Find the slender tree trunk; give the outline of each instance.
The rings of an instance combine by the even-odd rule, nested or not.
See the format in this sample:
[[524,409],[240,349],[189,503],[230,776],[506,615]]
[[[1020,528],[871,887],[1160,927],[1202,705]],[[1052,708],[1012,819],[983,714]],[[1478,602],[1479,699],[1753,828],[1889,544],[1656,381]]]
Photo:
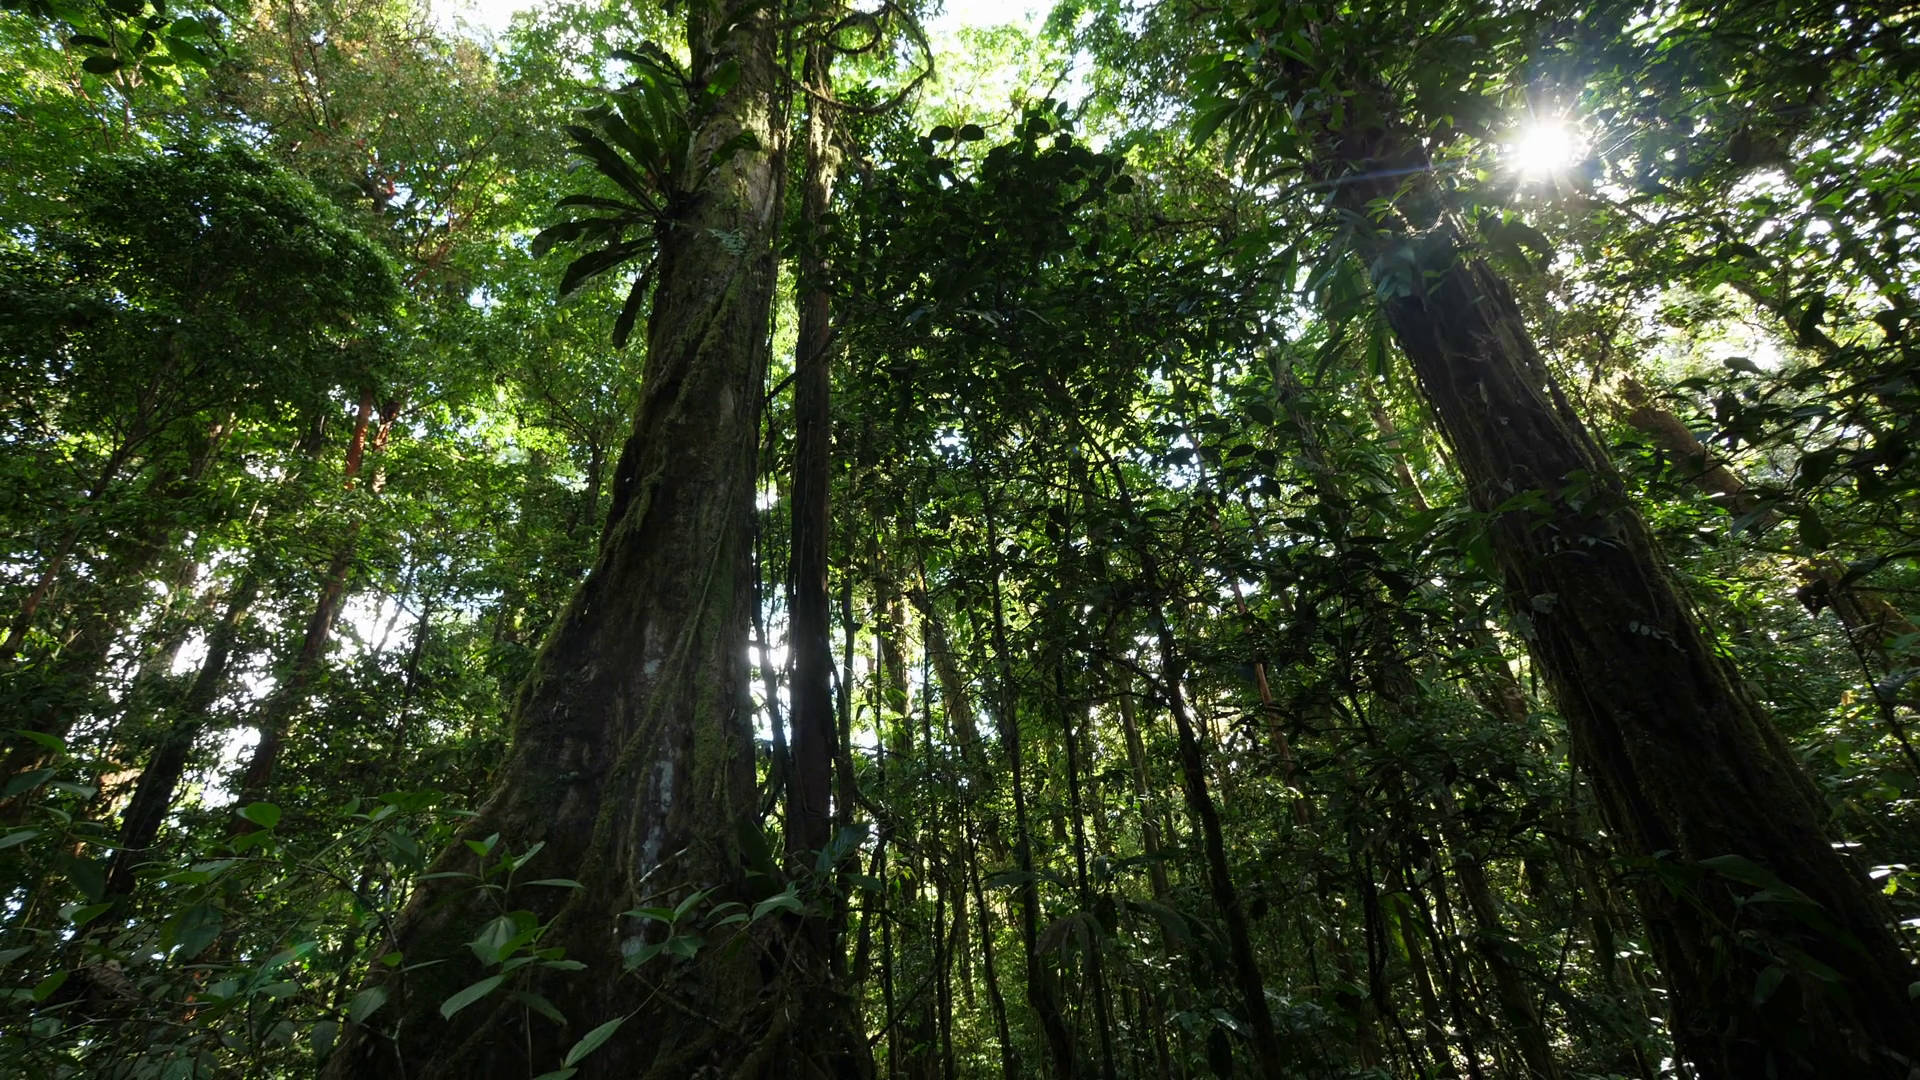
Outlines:
[[1511,944],[1481,859],[1469,849],[1451,790],[1443,781],[1435,787],[1443,822],[1443,831],[1454,854],[1453,870],[1479,930],[1480,951],[1492,975],[1507,1030],[1519,1050],[1529,1076],[1537,1080],[1558,1080],[1562,1073],[1554,1057],[1534,997],[1505,951]]
[[[1457,1075],[1445,1029],[1443,1007],[1436,992],[1422,942],[1422,935],[1409,925],[1410,918],[1403,914],[1399,922],[1399,935],[1405,947],[1409,970],[1421,1008],[1421,1026],[1423,1039],[1436,1075],[1446,1077]],[[1404,850],[1392,870],[1392,886],[1395,892],[1407,897],[1409,908],[1424,908],[1421,889],[1407,868],[1408,858]]]
[[259,576],[250,569],[235,587],[222,618],[208,638],[207,653],[171,727],[141,773],[133,797],[123,814],[120,836],[109,865],[106,893],[113,898],[132,894],[135,868],[148,857],[186,768],[195,738],[208,729],[211,709],[227,681],[233,650],[245,619],[258,592]]
[[835,718],[830,684],[833,660],[830,640],[828,578],[832,428],[830,389],[832,332],[829,284],[823,231],[839,160],[833,144],[834,110],[825,102],[831,95],[831,49],[819,33],[806,45],[803,79],[809,89],[800,234],[798,339],[794,378],[794,445],[792,475],[790,639],[792,653],[790,775],[786,811],[789,856],[811,866],[807,853],[825,848],[831,836],[831,789],[835,750]]
[[[309,688],[319,672],[343,602],[361,523],[356,519],[336,545],[292,661],[258,712],[260,738],[240,776],[237,804],[244,805],[265,799],[292,718],[306,700]],[[356,486],[363,465],[374,412],[374,398],[371,390],[362,392],[343,467],[343,485],[350,490]],[[391,420],[386,420],[375,433],[376,444],[383,443]],[[245,830],[253,827],[245,819],[235,818],[235,829]]]
[[[1003,592],[997,569],[993,583],[993,645],[999,667],[1000,741],[1008,759],[1015,814],[1015,851],[1021,879],[1016,891],[1019,900],[1023,949],[1027,970],[1027,998],[1043,1030],[1055,1080],[1071,1080],[1077,1073],[1072,1039],[1059,1008],[1052,965],[1041,957],[1038,946],[1039,892],[1034,867],[1020,727],[1017,716],[1017,695],[1007,634]],[[988,548],[998,558],[998,537],[991,507],[988,512]]]
[[[1285,1076],[1285,1057],[1279,1043],[1252,947],[1248,923],[1228,864],[1219,816],[1207,787],[1205,757],[1187,709],[1182,687],[1185,669],[1166,618],[1157,608],[1151,613],[1161,656],[1161,693],[1176,726],[1183,790],[1205,860],[1209,890],[1225,924],[1229,956],[1250,1031],[1257,1071],[1266,1078]],[[1147,564],[1148,588],[1156,588],[1158,574]]]
[[[1068,701],[1068,690],[1062,658],[1057,655],[1053,658],[1054,696],[1064,739],[1068,789],[1068,806],[1071,819],[1076,886],[1082,915],[1094,917],[1099,908],[1088,871],[1088,853],[1077,725],[1072,722],[1077,707]],[[1105,976],[1098,936],[1102,931],[1095,931],[1095,940],[1087,955],[1088,991],[1093,1000],[1103,1080],[1116,1080],[1112,1042],[1112,1025],[1108,1010]]]
[[[673,903],[699,889],[712,901],[751,901],[746,830],[757,827],[746,650],[752,598],[750,536],[782,150],[771,107],[779,90],[777,14],[756,3],[694,0],[686,9],[695,97],[724,66],[735,85],[700,108],[687,174],[705,176],[673,227],[663,231],[638,415],[613,479],[612,507],[596,562],[549,637],[516,706],[514,743],[495,793],[432,868],[442,874],[476,867],[469,845],[499,833],[498,853],[533,854],[515,879],[573,878],[581,888],[520,885],[502,899],[451,876],[424,880],[397,924],[395,945],[419,968],[376,976],[391,996],[384,1008],[347,1030],[324,1070],[332,1080],[536,1075],[557,1068],[580,1037],[602,1023],[623,1021],[613,1038],[578,1062],[579,1077],[663,1080],[702,1074],[745,1078],[871,1075],[866,1046],[849,1009],[826,987],[795,976],[781,960],[786,932],[769,920],[733,931],[747,940],[713,940],[686,963],[660,958],[624,973],[622,944],[658,941],[660,924],[624,915],[637,904]],[[502,988],[540,993],[567,1017],[566,1028],[539,1019],[500,991],[444,1018],[442,1002],[475,982],[498,974],[466,947],[503,901],[547,926],[540,942],[587,966],[577,973],[530,965],[508,975]],[[738,150],[708,171],[702,167],[721,148]]]
[[[82,605],[64,642],[44,662],[46,684],[35,707],[9,725],[64,740],[99,699],[98,693],[113,650],[148,600],[147,576],[173,549],[180,532],[162,512],[150,530],[134,529],[109,544],[102,560],[104,580],[94,585],[91,604]],[[228,418],[208,426],[201,441],[184,464],[152,478],[144,495],[163,507],[179,507],[196,488],[231,433]],[[0,760],[0,781],[49,766],[54,754],[38,742],[21,742],[9,748]],[[107,462],[89,494],[89,507],[102,503],[112,481],[126,465],[123,453],[131,451],[131,439]],[[63,537],[42,578],[48,587],[58,577],[82,534],[77,521]],[[0,800],[0,823],[17,823],[38,796],[37,787]],[[33,611],[24,609],[11,644],[20,645],[31,626]],[[6,649],[0,649],[0,666],[14,656]],[[37,609],[41,600],[31,596],[27,607]]]
[[1134,796],[1141,815],[1142,851],[1149,858],[1148,873],[1152,897],[1157,902],[1165,902],[1171,889],[1164,861],[1160,858],[1164,831],[1158,800],[1153,792],[1132,689],[1125,676],[1116,676],[1117,694],[1117,707],[1134,783]]
[[[1506,284],[1471,254],[1428,191],[1400,204],[1401,217],[1366,238],[1385,315],[1454,451],[1476,509],[1485,514],[1509,597],[1572,732],[1577,762],[1590,775],[1607,825],[1624,851],[1646,861],[1636,892],[1673,999],[1672,1029],[1679,1049],[1711,1079],[1844,1070],[1854,1075],[1904,1077],[1920,1054],[1920,1018],[1907,994],[1915,968],[1863,879],[1836,854],[1820,830],[1820,806],[1782,738],[1708,640],[1666,571],[1614,470],[1553,383]],[[1348,129],[1329,133],[1318,169],[1344,211],[1359,221],[1396,200],[1401,177],[1422,175],[1429,161],[1416,140],[1404,132]],[[1753,904],[1764,889],[1787,900]]]
[[1018,1053],[1010,1032],[1005,1002],[998,978],[993,931],[979,876],[977,858],[969,857],[966,862],[966,873],[978,918],[982,957],[982,966],[1004,1080],[1014,1080],[1022,1075]]

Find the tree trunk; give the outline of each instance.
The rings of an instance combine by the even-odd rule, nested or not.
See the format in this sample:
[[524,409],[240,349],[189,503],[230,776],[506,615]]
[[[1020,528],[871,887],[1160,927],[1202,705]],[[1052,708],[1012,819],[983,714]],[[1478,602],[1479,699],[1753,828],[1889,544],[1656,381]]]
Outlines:
[[[992,583],[993,646],[999,668],[999,732],[1001,745],[1008,758],[1015,815],[1015,851],[1021,879],[1016,891],[1020,908],[1022,944],[1027,971],[1027,1000],[1041,1026],[1049,1052],[1052,1075],[1058,1080],[1069,1080],[1077,1074],[1073,1043],[1058,1004],[1055,969],[1041,955],[1038,947],[1040,904],[1037,876],[1034,867],[1016,690],[1006,626],[1005,605],[998,567]],[[1000,549],[991,503],[988,507],[988,550],[998,557]]]
[[[344,599],[361,523],[356,519],[339,540],[321,580],[320,589],[292,661],[260,709],[257,722],[261,737],[241,774],[236,805],[242,806],[265,799],[283,746],[288,726],[307,698],[308,691],[323,662]],[[363,466],[375,403],[371,390],[362,392],[342,471],[344,486],[350,490],[356,485]],[[385,417],[374,435],[375,449],[382,448],[393,419]],[[251,829],[251,822],[237,817],[233,820],[237,830]]]
[[[686,11],[696,94],[723,68],[738,81],[697,113],[688,176],[719,150],[753,142],[714,166],[662,238],[637,421],[614,474],[610,516],[597,559],[543,648],[516,706],[514,743],[494,794],[432,869],[444,873],[475,869],[473,845],[499,833],[498,855],[534,853],[513,879],[572,878],[580,888],[518,884],[502,897],[454,877],[424,881],[398,923],[393,944],[419,969],[375,976],[392,997],[384,1007],[347,1031],[323,1073],[330,1078],[522,1076],[558,1069],[579,1038],[605,1022],[624,1021],[609,1040],[577,1062],[580,1078],[863,1076],[872,1068],[850,1010],[825,986],[808,984],[782,961],[785,934],[774,919],[720,932],[687,961],[658,956],[624,975],[622,946],[662,941],[662,923],[623,914],[639,904],[671,904],[713,889],[687,916],[696,925],[713,902],[756,900],[749,878],[756,798],[747,662],[751,521],[782,150],[770,105],[779,89],[776,16],[762,4],[695,0]],[[587,966],[577,973],[528,964],[509,974],[478,962],[468,944],[505,901],[546,927],[538,943]],[[477,981],[504,973],[504,986],[445,1019],[442,1002]],[[512,1001],[510,991],[539,993],[567,1018],[563,1029]]]
[[221,620],[209,636],[206,655],[172,725],[142,771],[132,799],[122,815],[121,833],[110,863],[106,893],[113,898],[133,893],[135,867],[146,859],[171,806],[180,779],[184,774],[194,741],[209,725],[209,713],[226,683],[233,650],[241,628],[259,589],[259,575],[249,570],[237,584]]
[[[1181,689],[1185,668],[1165,616],[1156,606],[1151,615],[1161,657],[1161,693],[1176,726],[1183,790],[1206,866],[1210,893],[1221,914],[1236,982],[1248,1023],[1258,1075],[1272,1079],[1286,1075],[1285,1062],[1254,955],[1246,916],[1231,876],[1218,814],[1207,786],[1204,753],[1198,739]],[[1148,587],[1157,588],[1157,575],[1150,560],[1144,560]]]
[[[1021,1075],[1018,1052],[1010,1033],[1005,1002],[999,982],[995,957],[994,934],[990,919],[990,909],[985,901],[979,875],[977,855],[969,827],[969,840],[965,871],[978,919],[982,956],[982,967],[1004,1080],[1014,1080]],[[963,824],[970,822],[970,814]]]
[[826,848],[832,831],[830,798],[835,748],[835,718],[830,684],[833,661],[829,625],[828,560],[832,433],[830,387],[832,328],[823,228],[839,163],[832,139],[830,46],[816,34],[806,47],[804,79],[809,88],[799,265],[799,322],[794,375],[794,443],[792,477],[790,640],[792,644],[791,774],[786,805],[787,847],[790,856],[810,867],[813,859],[802,855]]
[[[1672,1029],[1679,1049],[1709,1077],[1832,1074],[1906,1077],[1896,1055],[1920,1059],[1920,1020],[1906,993],[1915,971],[1879,904],[1822,835],[1813,792],[1780,735],[1710,644],[1661,564],[1644,521],[1628,501],[1616,474],[1549,376],[1508,288],[1485,264],[1471,257],[1452,222],[1417,198],[1401,208],[1417,221],[1379,228],[1365,244],[1388,322],[1453,448],[1476,509],[1485,514],[1509,599],[1572,732],[1577,762],[1589,773],[1607,824],[1622,850],[1645,861],[1636,892],[1673,999]],[[1341,208],[1360,221],[1396,197],[1398,179],[1424,171],[1426,154],[1409,135],[1370,130],[1333,133],[1321,169]]]
[[1469,846],[1450,787],[1444,781],[1433,786],[1443,821],[1442,832],[1453,853],[1453,870],[1477,925],[1479,949],[1494,978],[1496,994],[1509,1033],[1518,1048],[1528,1073],[1535,1080],[1558,1080],[1562,1074],[1553,1054],[1537,1005],[1521,974],[1505,953],[1513,944],[1507,933],[1481,859]]

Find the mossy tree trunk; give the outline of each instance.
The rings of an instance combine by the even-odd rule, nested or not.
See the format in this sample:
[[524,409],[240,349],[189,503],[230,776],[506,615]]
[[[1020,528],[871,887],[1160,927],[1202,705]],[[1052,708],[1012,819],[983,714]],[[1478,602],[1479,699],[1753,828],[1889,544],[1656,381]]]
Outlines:
[[1426,175],[1428,162],[1418,140],[1388,125],[1326,133],[1318,168],[1348,220],[1376,223],[1362,241],[1386,318],[1454,452],[1473,502],[1486,521],[1508,596],[1572,734],[1577,764],[1588,776],[1615,844],[1639,863],[1636,892],[1655,953],[1672,994],[1671,1028],[1680,1051],[1709,1078],[1781,1075],[1909,1076],[1908,1060],[1920,1057],[1920,1019],[1907,993],[1915,969],[1863,877],[1837,855],[1820,829],[1821,807],[1783,739],[1708,638],[1666,570],[1614,469],[1554,384],[1507,284],[1472,254],[1429,190],[1399,191],[1402,177]]
[[[689,176],[744,133],[757,143],[719,162],[662,238],[637,421],[613,477],[612,508],[596,563],[554,627],[517,702],[513,746],[492,797],[432,870],[466,872],[541,847],[512,880],[575,879],[579,888],[517,884],[500,894],[458,878],[426,879],[400,920],[391,944],[411,964],[439,964],[381,978],[389,1002],[349,1032],[326,1066],[328,1078],[522,1076],[560,1069],[570,1047],[596,1026],[625,1017],[611,1038],[579,1062],[579,1077],[860,1076],[866,1046],[838,997],[792,973],[780,919],[716,931],[690,960],[660,956],[625,972],[622,944],[659,943],[663,924],[623,914],[638,906],[671,906],[699,890],[714,890],[687,918],[696,924],[709,903],[754,899],[748,883],[756,800],[747,658],[756,437],[773,277],[782,137],[772,118],[778,81],[775,14],[762,4],[695,0],[687,9],[696,97],[722,67],[739,74],[731,89],[695,111]],[[584,970],[564,971],[533,962],[508,974],[498,989],[446,1019],[440,1009],[450,996],[503,970],[480,962],[468,944],[488,921],[515,910],[546,926],[537,947],[558,947]],[[567,1018],[564,1028],[529,1008],[515,993],[540,995]],[[469,847],[498,833],[493,855],[479,860]]]

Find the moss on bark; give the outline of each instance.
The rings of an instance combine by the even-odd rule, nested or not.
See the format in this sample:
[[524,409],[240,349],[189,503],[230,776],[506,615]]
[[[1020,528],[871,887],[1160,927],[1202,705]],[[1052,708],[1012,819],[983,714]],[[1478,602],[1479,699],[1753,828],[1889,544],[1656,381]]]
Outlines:
[[[626,973],[621,942],[660,934],[659,925],[623,914],[636,906],[672,905],[696,890],[712,890],[710,901],[746,898],[748,867],[738,824],[756,814],[746,655],[752,589],[746,587],[766,330],[772,291],[782,133],[769,125],[769,103],[779,91],[773,15],[761,4],[695,3],[688,12],[696,78],[735,64],[740,76],[731,91],[697,115],[690,175],[706,175],[701,188],[676,201],[689,209],[663,234],[638,414],[613,478],[613,505],[596,562],[545,644],[516,704],[514,744],[492,797],[431,869],[470,873],[478,861],[465,843],[499,834],[499,854],[543,846],[514,879],[572,878],[581,887],[520,886],[505,895],[460,878],[424,879],[389,943],[417,968],[377,976],[390,1001],[347,1033],[324,1074],[333,1078],[525,1076],[560,1068],[570,1046],[598,1024],[628,1016],[616,1036],[579,1062],[581,1077],[843,1075],[865,1058],[852,1013],[827,988],[799,983],[784,962],[785,931],[766,924],[703,947],[689,960],[660,957]],[[523,965],[493,993],[446,1019],[439,1012],[446,998],[501,969],[481,964],[467,944],[496,915],[518,909],[547,926],[539,946],[562,948],[584,971]],[[744,133],[757,143],[706,172],[703,160]],[[515,994],[537,994],[567,1018],[557,1025]]]

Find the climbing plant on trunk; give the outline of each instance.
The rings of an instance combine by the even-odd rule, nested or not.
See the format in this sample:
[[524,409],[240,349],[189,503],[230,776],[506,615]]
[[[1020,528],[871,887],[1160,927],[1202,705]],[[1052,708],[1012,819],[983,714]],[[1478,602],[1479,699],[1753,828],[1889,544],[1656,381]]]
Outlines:
[[[773,870],[757,826],[746,652],[752,587],[748,578],[759,414],[785,146],[777,115],[776,16],[760,4],[707,2],[688,5],[684,116],[650,113],[653,142],[640,145],[667,184],[650,192],[635,172],[612,166],[628,196],[657,210],[660,222],[639,412],[612,479],[612,506],[596,562],[546,642],[516,705],[514,744],[493,795],[440,861],[393,934],[406,965],[445,962],[377,980],[368,992],[385,998],[329,1060],[328,1076],[455,1076],[521,1061],[532,1073],[578,1065],[583,1076],[788,1075],[804,1061],[826,1076],[858,1069],[866,1047],[829,993],[788,976],[771,920],[734,921],[702,948],[693,932],[718,906],[766,900]],[[685,160],[658,153],[684,129]],[[588,270],[627,261],[603,257]]]

